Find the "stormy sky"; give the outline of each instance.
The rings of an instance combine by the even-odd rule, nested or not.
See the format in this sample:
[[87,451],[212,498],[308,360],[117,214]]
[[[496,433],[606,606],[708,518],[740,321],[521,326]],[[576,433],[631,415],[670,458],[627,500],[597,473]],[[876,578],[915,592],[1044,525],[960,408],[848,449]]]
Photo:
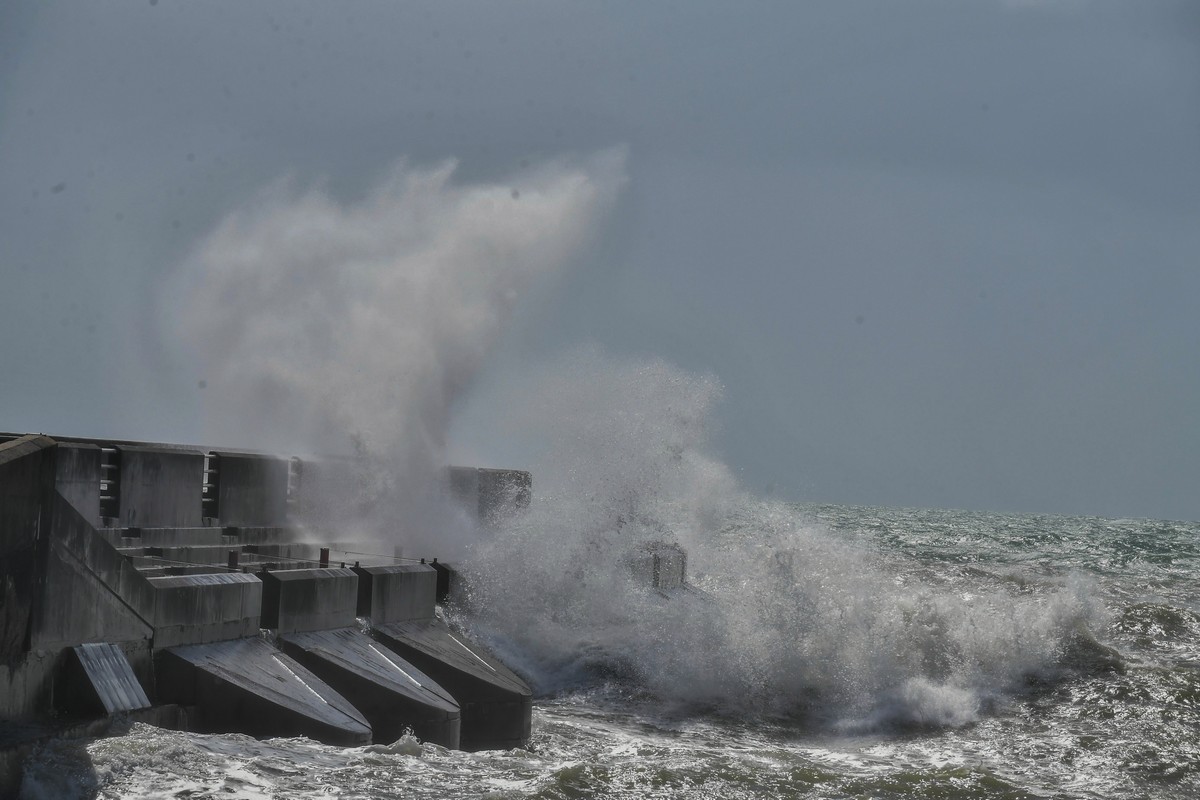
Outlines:
[[450,3],[169,0],[58,2],[7,1],[0,16],[0,429],[196,442],[213,392],[209,371],[163,335],[175,312],[203,331],[205,315],[161,304],[163,288],[231,212],[283,177],[353,206],[400,163],[431,170],[455,158],[457,185],[517,185],[547,163],[623,151],[622,187],[586,246],[543,287],[524,296],[472,394],[459,402],[468,451],[502,464],[521,450],[486,432],[488,392],[522,367],[584,342],[618,356],[660,358],[725,385],[714,445],[748,488],[792,500],[1200,519],[1200,6],[1190,1],[1016,0],[764,3]]

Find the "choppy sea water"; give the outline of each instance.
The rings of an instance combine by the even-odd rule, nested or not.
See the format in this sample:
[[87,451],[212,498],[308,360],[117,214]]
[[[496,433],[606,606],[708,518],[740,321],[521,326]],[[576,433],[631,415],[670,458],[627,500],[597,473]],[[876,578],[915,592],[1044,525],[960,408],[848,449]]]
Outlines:
[[302,740],[256,741],[243,736],[186,734],[136,725],[123,735],[86,742],[57,742],[30,760],[22,793],[27,797],[438,797],[1189,798],[1200,797],[1200,523],[943,511],[744,503],[710,531],[677,536],[689,551],[692,580],[702,591],[665,599],[628,583],[610,548],[665,534],[633,523],[607,537],[559,527],[550,548],[536,513],[480,551],[469,596],[453,614],[526,674],[538,691],[530,749],[466,754],[406,739],[389,746],[342,749]]

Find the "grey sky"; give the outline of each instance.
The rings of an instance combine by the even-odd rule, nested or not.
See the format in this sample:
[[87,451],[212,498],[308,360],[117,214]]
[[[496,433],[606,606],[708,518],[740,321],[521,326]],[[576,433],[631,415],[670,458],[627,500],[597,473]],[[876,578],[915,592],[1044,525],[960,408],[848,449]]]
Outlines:
[[9,0],[0,7],[0,428],[186,441],[197,437],[202,375],[163,344],[152,313],[156,286],[228,210],[286,172],[353,198],[400,156],[420,165],[456,156],[463,181],[508,175],[527,161],[627,144],[629,182],[593,251],[522,314],[493,370],[545,357],[574,342],[594,341],[616,354],[658,355],[689,370],[715,373],[726,386],[717,446],[749,488],[793,499],[1198,519],[1200,506],[1200,6],[1193,2],[944,2],[678,3],[118,2],[44,3]]

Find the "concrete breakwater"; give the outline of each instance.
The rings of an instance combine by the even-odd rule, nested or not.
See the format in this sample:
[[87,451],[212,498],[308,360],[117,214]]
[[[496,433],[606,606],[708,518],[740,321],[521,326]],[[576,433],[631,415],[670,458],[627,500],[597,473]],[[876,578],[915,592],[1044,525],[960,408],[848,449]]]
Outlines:
[[[258,736],[304,736],[335,745],[393,741],[409,728],[421,739],[453,748],[488,749],[524,746],[530,737],[531,689],[490,652],[440,621],[435,608],[451,574],[442,563],[403,560],[373,544],[353,541],[301,542],[291,521],[298,507],[319,497],[321,481],[336,479],[337,465],[231,451],[32,435],[0,434],[0,751],[0,793],[14,785],[20,751],[39,735],[119,714],[203,732],[240,732]],[[529,501],[530,475],[519,471],[451,468],[447,489],[482,519]]]

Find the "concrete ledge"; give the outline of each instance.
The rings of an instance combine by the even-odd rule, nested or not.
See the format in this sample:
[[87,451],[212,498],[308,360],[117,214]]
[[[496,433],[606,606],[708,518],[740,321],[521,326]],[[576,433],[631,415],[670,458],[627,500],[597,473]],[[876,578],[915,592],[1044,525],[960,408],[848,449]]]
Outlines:
[[457,750],[460,743],[460,708],[450,693],[413,665],[356,629],[341,630],[292,634],[281,638],[283,651],[325,681],[363,713],[373,729],[375,742],[393,743],[409,728],[422,740]]
[[437,573],[431,566],[414,564],[352,568],[359,578],[357,615],[371,618],[373,624],[432,619],[434,615],[437,584]]
[[156,648],[220,641],[256,635],[260,626],[259,618],[263,593],[263,584],[256,576],[242,573],[225,573],[148,578],[154,592],[154,642]]
[[207,732],[242,733],[258,737],[286,737],[305,736],[331,745],[357,746],[369,743],[373,735],[369,723],[347,700],[312,673],[259,638],[171,648],[160,653],[156,664],[159,700],[194,708],[194,729]]
[[272,571],[260,574],[263,581],[261,627],[276,629],[282,634],[348,627],[354,625],[357,609],[358,577],[351,569],[299,569]]

